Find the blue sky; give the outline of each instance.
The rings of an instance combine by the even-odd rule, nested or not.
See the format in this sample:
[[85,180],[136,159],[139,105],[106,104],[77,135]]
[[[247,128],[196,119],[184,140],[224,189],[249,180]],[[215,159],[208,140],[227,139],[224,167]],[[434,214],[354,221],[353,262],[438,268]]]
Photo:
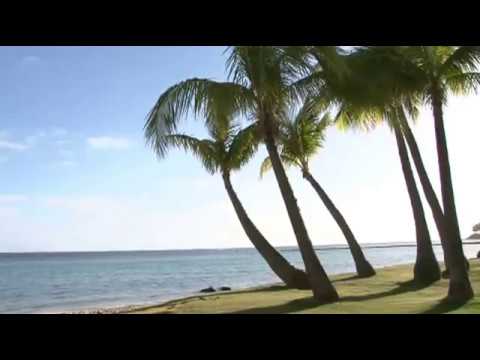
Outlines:
[[[166,161],[159,162],[143,141],[143,127],[146,115],[159,95],[170,85],[190,77],[225,78],[223,47],[0,47],[0,198],[0,251],[56,251],[238,247],[249,246],[224,191],[220,178],[209,176],[193,158],[180,152],[172,152]],[[312,163],[312,171],[347,217],[360,242],[414,241],[414,231],[411,213],[393,136],[385,127],[368,133],[328,131],[325,148]],[[472,226],[480,220],[479,200],[478,144],[480,106],[477,95],[462,99],[452,99],[446,111],[447,127],[462,234],[468,236]],[[258,167],[266,152],[262,149],[251,163],[232,179],[238,193],[253,220],[274,245],[294,245],[295,241],[272,173],[259,182]],[[344,243],[343,237],[313,191],[296,170],[291,169],[289,175],[314,244]],[[437,189],[438,184],[432,121],[429,111],[425,109],[414,131]],[[188,132],[199,135],[202,131],[200,122],[190,121],[183,129]],[[432,238],[438,238],[429,215]]]

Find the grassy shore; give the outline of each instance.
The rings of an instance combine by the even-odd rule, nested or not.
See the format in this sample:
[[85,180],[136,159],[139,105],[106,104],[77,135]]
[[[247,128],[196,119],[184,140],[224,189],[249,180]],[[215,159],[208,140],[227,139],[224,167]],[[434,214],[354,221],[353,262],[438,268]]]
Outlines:
[[471,260],[471,279],[476,295],[474,299],[463,305],[459,304],[454,305],[441,302],[447,293],[448,281],[442,280],[428,287],[420,288],[411,283],[412,271],[412,265],[405,265],[386,268],[378,270],[377,276],[366,279],[356,279],[352,273],[331,277],[342,299],[337,303],[325,305],[319,305],[312,299],[310,291],[292,290],[279,285],[256,289],[191,297],[172,301],[161,305],[137,309],[127,313],[148,314],[218,314],[225,313],[248,314],[277,314],[292,313],[315,314],[347,314],[356,313],[360,314],[421,313],[480,313],[480,260]]

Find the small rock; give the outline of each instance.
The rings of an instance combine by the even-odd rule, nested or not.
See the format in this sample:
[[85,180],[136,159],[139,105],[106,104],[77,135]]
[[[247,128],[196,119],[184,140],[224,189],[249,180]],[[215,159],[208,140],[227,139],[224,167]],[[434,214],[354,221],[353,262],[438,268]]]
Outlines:
[[220,291],[231,291],[231,288],[229,287],[223,286],[218,289]]
[[200,290],[201,293],[209,293],[216,292],[216,291],[213,287],[210,287]]
[[480,250],[477,255],[477,259],[478,257],[480,260]]

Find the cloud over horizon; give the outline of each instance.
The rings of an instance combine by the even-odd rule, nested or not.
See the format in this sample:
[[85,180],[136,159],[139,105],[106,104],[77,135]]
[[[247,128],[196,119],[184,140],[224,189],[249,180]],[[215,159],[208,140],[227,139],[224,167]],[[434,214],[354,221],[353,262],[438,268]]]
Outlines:
[[87,144],[90,148],[98,150],[120,150],[129,148],[132,144],[130,140],[126,138],[120,137],[102,136],[97,137],[91,137],[87,138]]

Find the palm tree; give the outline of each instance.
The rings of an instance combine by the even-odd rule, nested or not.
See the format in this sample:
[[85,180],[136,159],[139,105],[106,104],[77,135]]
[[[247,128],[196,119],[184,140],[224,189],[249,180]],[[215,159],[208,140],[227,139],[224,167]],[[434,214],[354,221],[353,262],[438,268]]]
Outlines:
[[[410,162],[401,124],[395,124],[393,128],[396,140],[405,180],[410,200],[415,222],[417,243],[417,257],[414,269],[414,280],[420,283],[428,284],[436,281],[440,279],[440,268],[435,256],[432,245],[423,207]],[[401,123],[405,123],[405,116],[402,110],[396,117]]]
[[170,148],[183,149],[195,155],[201,162],[203,166],[210,174],[221,173],[225,188],[239,220],[248,238],[276,275],[289,287],[301,289],[309,289],[310,287],[306,274],[293,266],[268,242],[249,217],[234,189],[230,178],[231,172],[242,168],[254,155],[258,146],[258,126],[254,124],[237,132],[237,127],[228,122],[228,117],[223,117],[224,122],[209,122],[209,131],[210,139],[200,139],[184,134],[175,134],[159,135],[157,131],[151,132],[147,127],[146,136],[147,140],[153,147],[159,157],[164,158]]
[[[314,94],[319,106],[331,107],[337,110],[336,122],[340,128],[362,127],[370,129],[382,121],[386,121],[396,135],[397,146],[412,207],[416,228],[417,257],[414,273],[415,280],[422,283],[428,283],[437,280],[440,276],[440,270],[434,254],[422,205],[412,173],[410,163],[403,139],[403,132],[398,131],[405,112],[399,110],[398,97],[417,86],[416,80],[407,74],[398,71],[398,62],[388,61],[391,54],[388,46],[374,52],[367,48],[368,52],[360,49],[342,57],[342,62],[347,70],[343,72],[342,76],[332,76],[328,73],[324,73],[323,67],[315,70],[314,80],[310,85],[310,94]],[[416,109],[413,101],[407,101],[401,107],[413,115]],[[397,82],[403,86],[398,88]]]
[[[443,273],[443,277],[449,277],[449,268],[446,253],[447,235],[445,230],[443,210],[436,194],[425,167],[418,145],[408,122],[409,121],[402,121],[403,134],[409,149],[422,186],[425,197],[430,207],[436,226],[442,246],[444,257],[444,261],[446,269]],[[465,263],[468,271],[470,266],[467,259],[465,257]]]
[[192,109],[194,114],[204,113],[207,124],[212,121],[215,112],[228,109],[228,113],[241,115],[253,122],[258,122],[272,165],[301,254],[313,293],[315,299],[324,303],[338,300],[338,295],[327,275],[316,254],[306,228],[295,197],[278,153],[275,137],[281,115],[293,103],[305,94],[305,77],[309,75],[311,66],[302,51],[295,47],[263,46],[230,46],[227,66],[229,81],[223,82],[196,78],[184,81],[171,87],[161,95],[148,117],[146,126],[149,131],[161,135],[170,133],[176,130],[181,119]]
[[448,298],[456,302],[462,302],[471,299],[474,295],[468,275],[468,271],[463,250],[456,209],[444,122],[443,109],[447,101],[449,93],[463,95],[476,90],[480,84],[480,74],[477,70],[480,59],[480,46],[408,46],[395,48],[399,61],[398,66],[414,80],[415,88],[406,95],[430,106],[433,113],[439,170],[444,214],[443,229],[446,239],[444,246],[446,259],[450,274]]
[[337,115],[337,123],[341,128],[358,127],[371,128],[381,121],[386,121],[394,133],[397,145],[398,152],[414,218],[416,234],[416,243],[417,249],[414,270],[414,281],[420,284],[429,284],[441,279],[440,268],[435,256],[419,192],[414,177],[404,138],[403,131],[401,124],[406,120],[405,110],[401,107],[397,106],[369,107],[364,104],[360,106],[344,103]]
[[[321,106],[316,106],[315,102],[307,100],[302,107],[296,114],[289,117],[282,123],[279,139],[281,148],[280,155],[284,166],[297,166],[302,172],[303,178],[309,182],[315,190],[334,219],[344,235],[349,246],[356,268],[357,273],[359,277],[369,277],[375,275],[375,271],[371,265],[366,259],[359,244],[344,217],[325,191],[312,175],[309,169],[309,161],[318,151],[323,145],[325,135],[325,131],[330,124],[329,114],[325,113],[321,118]],[[269,158],[266,158],[261,165],[260,176],[262,177],[265,172],[271,169],[271,162]]]

